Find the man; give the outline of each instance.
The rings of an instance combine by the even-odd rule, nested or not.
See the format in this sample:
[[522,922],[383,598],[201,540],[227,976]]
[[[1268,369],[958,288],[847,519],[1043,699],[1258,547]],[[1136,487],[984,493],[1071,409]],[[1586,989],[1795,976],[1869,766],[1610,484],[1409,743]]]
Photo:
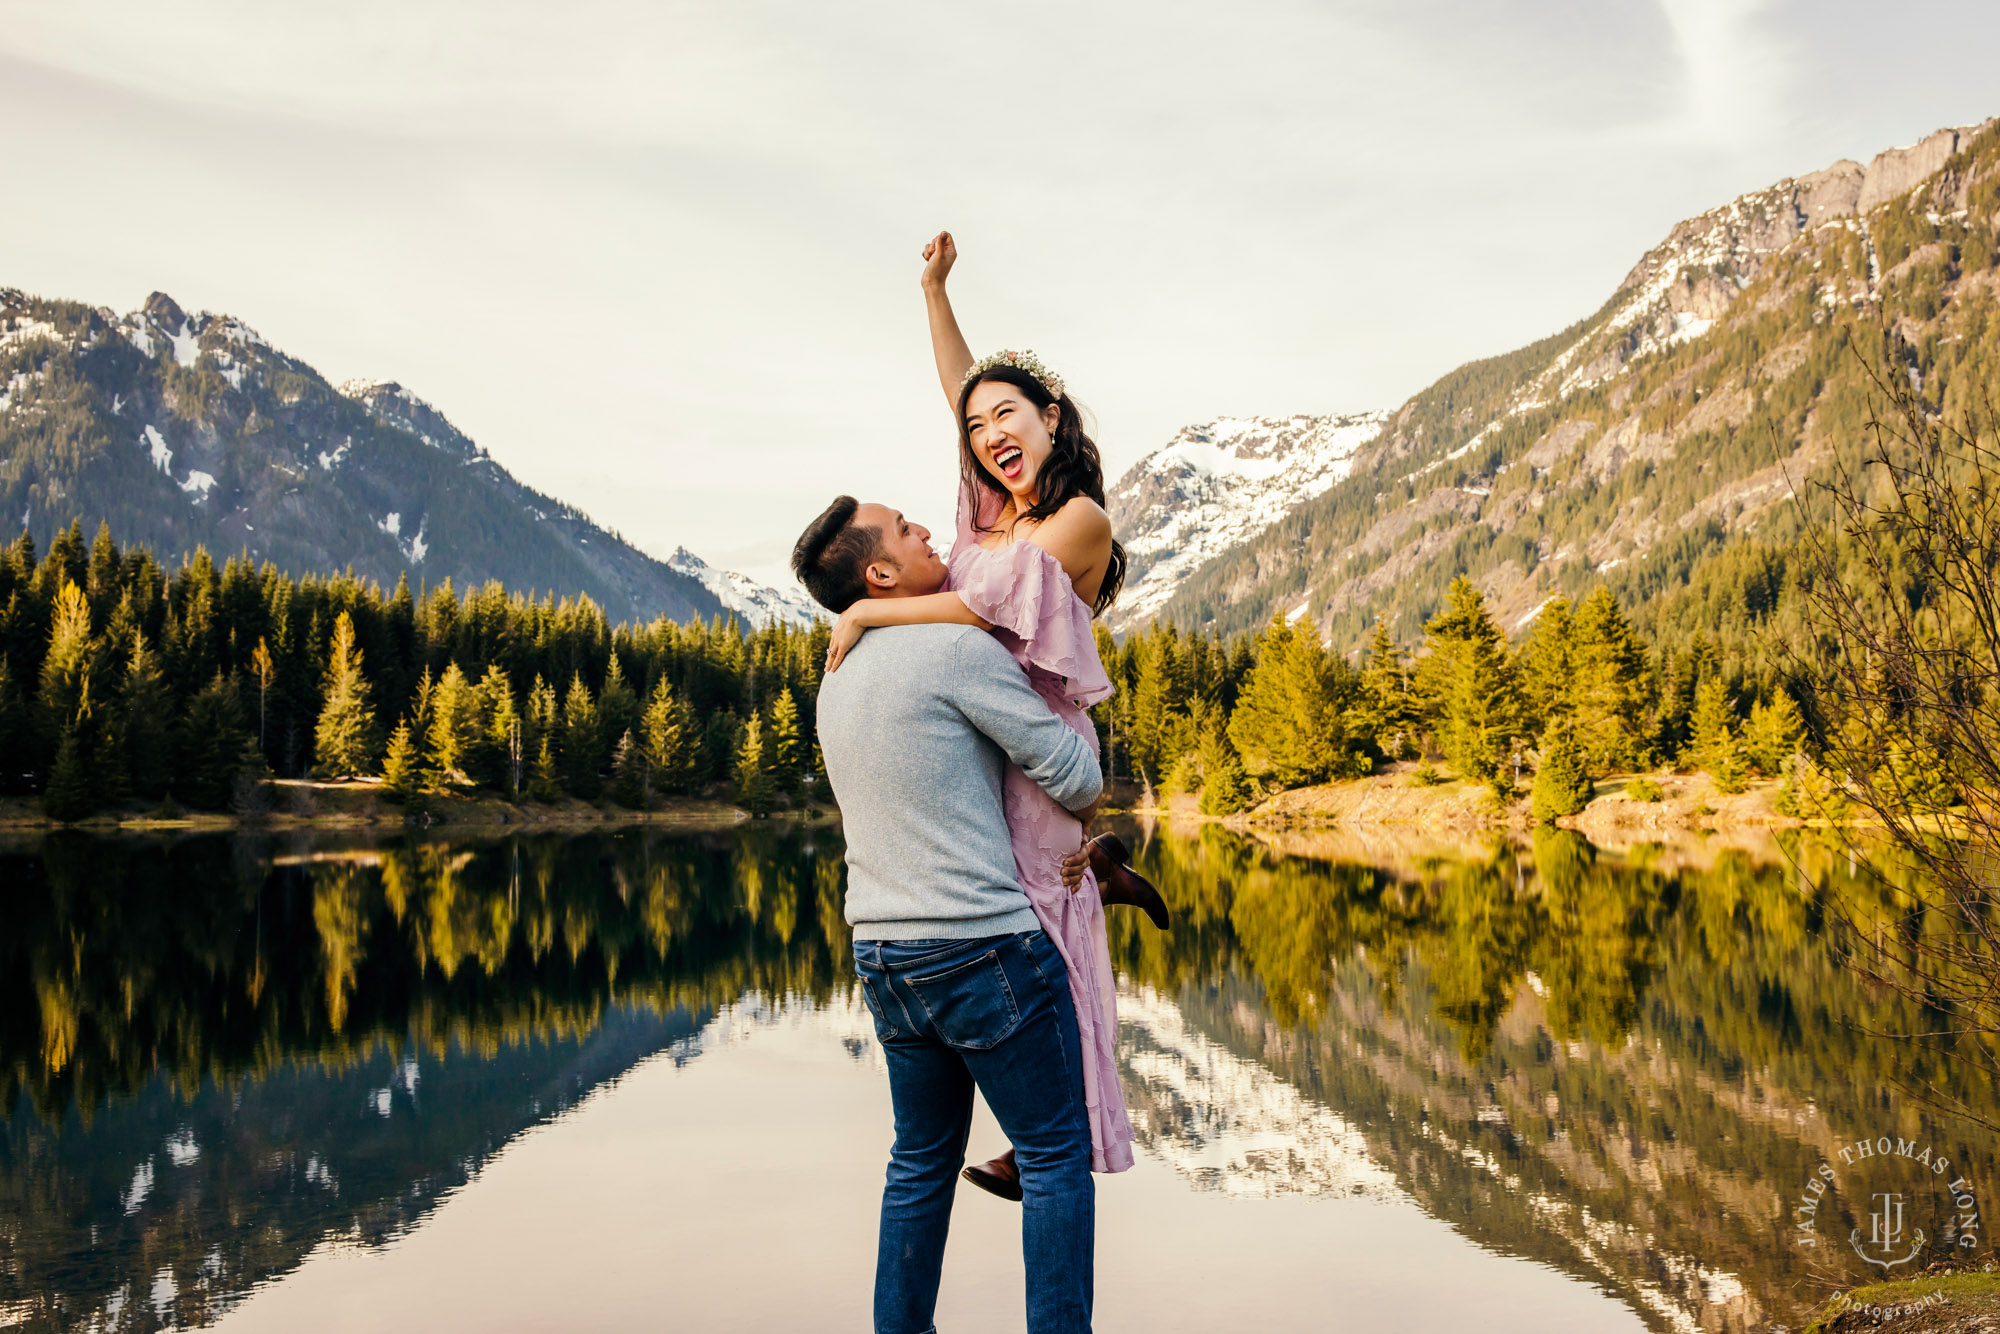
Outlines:
[[[964,1157],[976,1085],[1017,1152],[1022,1188],[1029,1334],[1075,1334],[1091,1327],[1094,1191],[1078,1032],[1064,964],[1019,887],[1002,802],[1002,775],[1010,758],[1061,805],[1088,818],[1102,789],[1101,773],[1087,743],[1044,704],[1010,654],[985,631],[955,624],[878,628],[866,634],[822,684],[817,709],[820,746],[844,821],[849,872],[844,914],[853,928],[855,962],[889,1069],[896,1132],[882,1201],[874,1306],[876,1334],[930,1334],[955,1185]],[[943,588],[946,572],[924,529],[890,509],[842,496],[810,525],[794,547],[793,570],[818,602],[836,615],[861,597],[925,596]]]

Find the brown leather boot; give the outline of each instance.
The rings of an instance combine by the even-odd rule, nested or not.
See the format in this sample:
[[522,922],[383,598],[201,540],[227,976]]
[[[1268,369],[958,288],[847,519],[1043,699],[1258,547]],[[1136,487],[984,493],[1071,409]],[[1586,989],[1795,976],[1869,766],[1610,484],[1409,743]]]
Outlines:
[[1018,1203],[1023,1197],[1015,1152],[1010,1148],[1005,1154],[981,1165],[964,1167],[961,1174],[967,1181],[1001,1198]]
[[1164,931],[1170,929],[1170,912],[1161,895],[1151,883],[1131,868],[1129,850],[1117,834],[1106,833],[1093,838],[1087,845],[1090,855],[1091,868],[1097,879],[1101,900],[1106,906],[1119,905],[1133,906],[1142,910],[1156,928]]

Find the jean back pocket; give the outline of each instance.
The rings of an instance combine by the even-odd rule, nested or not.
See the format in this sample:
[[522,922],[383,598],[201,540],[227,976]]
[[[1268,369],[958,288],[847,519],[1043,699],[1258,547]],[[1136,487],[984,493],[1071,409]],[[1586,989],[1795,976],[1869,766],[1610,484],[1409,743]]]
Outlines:
[[988,1050],[1006,1039],[1020,1023],[1020,1009],[997,950],[989,950],[942,973],[906,979],[909,988],[921,1002],[937,1036],[949,1046],[969,1050]]
[[[860,973],[864,1001],[874,1020],[879,1040],[886,1042],[891,1041],[898,1037],[900,1032],[890,1021],[877,989],[879,980],[867,973]],[[882,979],[882,985],[886,986],[886,979]]]

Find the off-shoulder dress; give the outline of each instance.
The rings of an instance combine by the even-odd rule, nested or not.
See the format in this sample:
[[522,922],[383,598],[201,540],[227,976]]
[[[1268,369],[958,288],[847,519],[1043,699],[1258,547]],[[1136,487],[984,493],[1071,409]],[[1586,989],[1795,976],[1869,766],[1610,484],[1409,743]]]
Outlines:
[[[1060,862],[1082,845],[1082,825],[1012,763],[1005,774],[1003,798],[1019,880],[1039,920],[1066,963],[1081,1042],[1081,1062],[1092,1137],[1094,1172],[1119,1172],[1133,1166],[1132,1132],[1116,1066],[1115,982],[1109,957],[1103,907],[1090,871],[1074,895],[1061,884]],[[1097,752],[1096,730],[1084,710],[1114,694],[1095,645],[1090,608],[1080,599],[1059,560],[1029,541],[1015,541],[990,550],[980,545],[982,528],[991,529],[1005,503],[982,485],[961,486],[955,541],[948,557],[948,587],[994,627],[992,632],[1023,666],[1035,691]]]

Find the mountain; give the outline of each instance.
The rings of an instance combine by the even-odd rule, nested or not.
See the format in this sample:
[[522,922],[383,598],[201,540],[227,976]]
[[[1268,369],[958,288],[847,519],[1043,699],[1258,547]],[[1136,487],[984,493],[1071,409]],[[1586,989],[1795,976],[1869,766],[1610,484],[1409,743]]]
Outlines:
[[774,621],[808,627],[816,619],[829,618],[829,614],[799,587],[787,589],[761,584],[745,575],[712,567],[681,546],[665,562],[670,569],[696,580],[746,625],[761,626]]
[[653,559],[575,509],[523,485],[434,408],[393,381],[352,381],[337,388],[232,317],[187,313],[162,293],[128,316],[0,288],[0,515],[17,516],[41,544],[76,517],[90,530],[105,519],[120,542],[142,542],[167,560],[202,546],[221,556],[242,551],[298,574],[351,569],[388,587],[405,574],[413,584],[451,582],[461,590],[496,579],[513,591],[590,596],[614,621],[707,618],[754,602],[752,590],[719,597],[714,579]]
[[1108,512],[1126,550],[1129,564],[1123,593],[1105,619],[1114,632],[1144,622],[1166,604],[1188,576],[1218,554],[1243,543],[1306,500],[1318,495],[1346,476],[1358,448],[1379,433],[1389,414],[1380,411],[1346,416],[1297,416],[1289,418],[1223,418],[1181,430],[1169,443],[1130,468],[1107,495]]
[[1548,599],[1604,582],[1648,624],[1743,621],[1776,595],[1755,553],[1780,550],[1800,531],[1794,486],[1838,460],[1858,462],[1884,367],[1946,411],[1958,411],[2000,380],[2000,285],[1995,229],[2000,209],[2000,133],[1993,122],[1938,132],[1914,145],[1783,181],[1681,223],[1640,260],[1598,312],[1529,347],[1460,367],[1408,400],[1342,463],[1347,475],[1241,543],[1202,562],[1154,612],[1178,623],[1232,631],[1259,626],[1277,613],[1309,615],[1332,646],[1356,648],[1379,615],[1405,643],[1417,638],[1454,575],[1470,575],[1510,631],[1526,624]]

